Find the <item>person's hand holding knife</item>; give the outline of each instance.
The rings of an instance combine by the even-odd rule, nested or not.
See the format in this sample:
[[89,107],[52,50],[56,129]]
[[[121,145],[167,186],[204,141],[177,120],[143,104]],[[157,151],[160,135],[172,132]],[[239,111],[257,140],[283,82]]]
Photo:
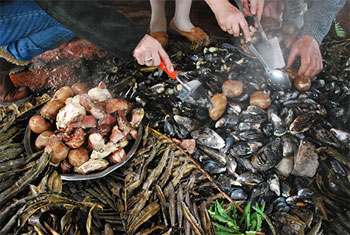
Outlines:
[[[236,37],[240,36],[240,32],[242,32],[244,36],[247,41],[251,41],[251,37],[249,31],[248,24],[242,12],[234,6],[227,0],[205,0],[211,9],[214,13],[218,23],[222,30]],[[257,15],[260,20],[263,10],[264,0],[242,0],[243,10],[245,14],[250,15]]]

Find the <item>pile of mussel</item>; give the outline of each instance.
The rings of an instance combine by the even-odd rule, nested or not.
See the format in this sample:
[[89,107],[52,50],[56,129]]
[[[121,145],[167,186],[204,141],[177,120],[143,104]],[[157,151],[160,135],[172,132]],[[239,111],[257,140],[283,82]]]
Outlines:
[[[232,43],[225,43],[176,53],[172,58],[181,77],[188,81],[198,79],[206,89],[211,102],[210,106],[199,103],[192,99],[183,102],[177,98],[182,86],[167,79],[167,76],[157,69],[140,71],[143,77],[134,72],[135,83],[133,86],[136,91],[127,94],[146,110],[145,115],[149,125],[176,139],[194,139],[196,144],[193,157],[200,163],[201,167],[211,175],[224,192],[236,201],[266,202],[268,207],[267,212],[280,234],[296,234],[309,231],[315,224],[319,228],[313,234],[323,231],[328,234],[341,234],[350,229],[344,221],[350,219],[349,209],[350,161],[350,137],[349,116],[350,84],[348,75],[343,70],[349,70],[349,61],[345,59],[339,62],[338,66],[344,66],[340,75],[331,74],[329,69],[334,67],[331,61],[326,62],[325,68],[317,77],[311,78],[298,76],[295,68],[285,69],[293,85],[291,89],[280,89],[269,84],[259,63],[241,48]],[[349,52],[349,45],[346,40],[340,46]],[[324,58],[329,56],[330,50],[325,50]],[[338,220],[340,215],[345,220]],[[338,46],[333,44],[334,50]],[[143,80],[138,80],[139,75]]]

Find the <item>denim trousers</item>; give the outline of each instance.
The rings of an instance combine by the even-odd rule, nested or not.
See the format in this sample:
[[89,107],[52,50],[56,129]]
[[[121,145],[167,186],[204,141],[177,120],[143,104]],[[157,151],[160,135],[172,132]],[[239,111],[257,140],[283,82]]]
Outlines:
[[8,53],[16,59],[22,61],[29,61],[35,56],[41,54],[46,51],[56,48],[63,43],[68,41],[74,37],[74,33],[66,28],[50,16],[37,5],[34,0],[14,0],[10,1],[6,1],[0,2],[0,46]]

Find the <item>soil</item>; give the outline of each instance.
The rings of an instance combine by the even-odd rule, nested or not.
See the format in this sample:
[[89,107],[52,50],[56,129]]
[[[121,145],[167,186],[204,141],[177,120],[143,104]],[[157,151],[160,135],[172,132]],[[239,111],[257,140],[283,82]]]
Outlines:
[[[127,15],[132,19],[147,28],[149,27],[150,18],[151,14],[151,8],[150,4],[148,0],[137,0],[133,1],[117,1],[119,2],[111,1],[104,1],[101,3],[111,6]],[[191,9],[191,20],[194,25],[201,28],[205,31],[210,34],[217,35],[225,35],[225,33],[221,30],[216,21],[215,16],[207,4],[203,1],[193,1]],[[173,17],[175,9],[175,1],[166,0],[166,13],[168,24]]]

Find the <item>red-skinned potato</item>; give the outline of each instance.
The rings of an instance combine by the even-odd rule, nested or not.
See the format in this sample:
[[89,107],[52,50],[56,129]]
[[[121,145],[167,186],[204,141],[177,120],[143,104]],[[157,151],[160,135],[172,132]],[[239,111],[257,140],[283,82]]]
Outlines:
[[263,91],[255,91],[250,97],[250,105],[254,105],[259,107],[263,109],[265,109],[270,106],[271,102],[271,100],[269,96],[270,95]]
[[54,100],[60,100],[64,103],[65,102],[67,98],[75,96],[74,95],[74,93],[71,87],[67,86],[63,86],[65,87],[61,87],[59,90],[58,89],[55,93],[53,97]]
[[309,77],[303,76],[297,76],[294,81],[294,84],[295,88],[299,90],[300,91],[306,91],[310,89],[311,85],[311,79]]
[[63,133],[56,133],[58,134],[51,135],[49,138],[48,144],[50,145],[51,143],[58,142],[62,142],[63,140]]
[[71,87],[75,95],[87,94],[88,93],[88,89],[85,84],[81,83],[76,83],[71,86],[73,87]]
[[226,96],[223,94],[218,94],[220,93],[216,94],[210,99],[210,100],[213,106],[210,110],[209,108],[209,116],[210,116],[212,120],[217,120],[221,117],[224,112],[226,108],[227,100]]
[[36,139],[35,143],[35,147],[38,149],[42,149],[47,145],[49,141],[49,137],[54,134],[52,131],[45,131],[41,133]]
[[243,86],[242,82],[241,82],[237,80],[226,80],[222,85],[222,91],[225,96],[231,98],[236,97],[242,94],[243,90]]
[[68,147],[65,146],[64,143],[60,142],[55,142],[51,144],[50,143],[50,148],[51,146],[52,153],[50,161],[54,164],[58,164],[59,163],[67,157],[68,155],[69,150]]
[[77,167],[81,166],[81,165],[89,160],[89,155],[87,149],[83,148],[79,148],[77,149],[73,149],[69,151],[68,158],[69,163],[73,166]]
[[51,124],[41,116],[39,115],[35,115],[31,117],[29,121],[29,126],[30,130],[34,132],[35,133],[39,134],[45,131],[47,131],[51,129]]
[[51,120],[55,120],[56,117],[60,109],[63,108],[64,104],[65,103],[61,100],[52,100],[50,101],[44,105],[40,112],[40,115],[46,119]]
[[64,160],[60,163],[61,169],[63,173],[67,173],[71,171],[73,167],[67,160],[66,158],[65,160]]

